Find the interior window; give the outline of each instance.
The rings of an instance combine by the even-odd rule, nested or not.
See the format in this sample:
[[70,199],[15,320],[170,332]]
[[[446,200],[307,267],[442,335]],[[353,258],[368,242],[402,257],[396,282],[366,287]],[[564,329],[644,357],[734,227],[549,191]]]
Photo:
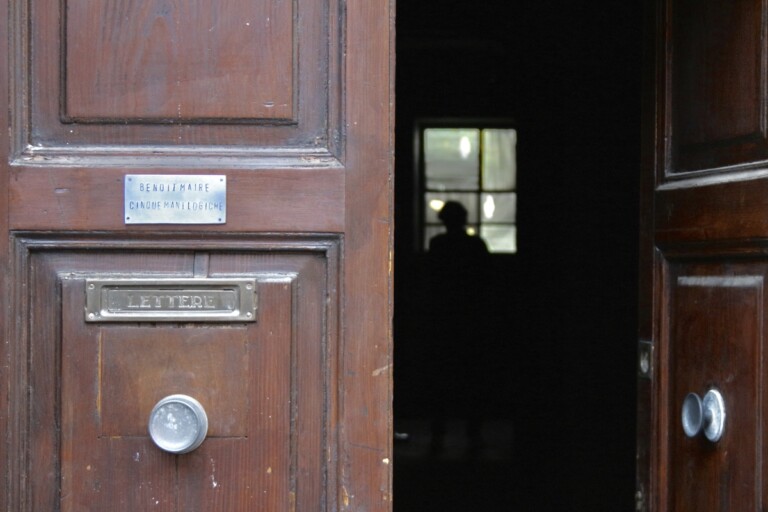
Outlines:
[[480,124],[468,124],[464,126],[441,127],[433,125],[420,128],[421,154],[421,225],[419,231],[423,234],[422,247],[427,250],[431,238],[445,230],[439,219],[439,212],[448,201],[458,201],[467,211],[467,233],[482,237],[491,253],[517,253],[516,215],[517,209],[516,176],[516,153],[517,131],[510,127],[487,127]]

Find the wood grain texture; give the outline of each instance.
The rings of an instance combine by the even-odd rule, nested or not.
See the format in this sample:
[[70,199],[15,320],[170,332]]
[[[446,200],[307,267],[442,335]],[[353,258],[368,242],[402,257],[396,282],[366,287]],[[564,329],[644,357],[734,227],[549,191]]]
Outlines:
[[680,146],[710,143],[759,135],[761,111],[759,104],[761,97],[760,77],[762,50],[760,42],[762,6],[760,2],[725,3],[712,1],[694,2],[686,0],[677,0],[670,3],[672,11],[672,46],[674,54],[671,64],[673,105],[672,116],[679,121],[673,124],[677,141]]
[[[96,6],[81,1],[35,0],[14,9],[11,30],[16,42],[13,56],[21,65],[10,72],[21,86],[13,99],[23,107],[17,152],[90,152],[94,146],[127,151],[136,145],[168,148],[203,146],[226,148],[284,148],[314,150],[321,148],[340,155],[342,114],[338,98],[342,93],[342,33],[337,25],[344,13],[337,0],[312,1],[260,0],[256,2],[229,0],[205,7],[201,2],[154,1],[138,3],[127,0],[103,2]],[[32,20],[27,31],[26,20]]]
[[391,140],[393,125],[393,99],[389,82],[393,77],[391,55],[395,2],[355,0],[347,3],[348,40],[356,42],[348,47],[347,68],[356,72],[347,74],[347,90],[360,92],[346,95],[346,109],[349,122],[347,171],[346,234],[345,247],[343,345],[340,364],[343,377],[341,420],[342,463],[338,504],[329,503],[329,510],[351,510],[386,511],[391,509],[392,428],[391,423],[392,349],[391,344],[392,290],[392,189],[393,185]]
[[[4,185],[0,193],[0,306],[0,334],[3,338],[0,342],[0,389],[11,390],[10,381],[18,377],[17,371],[10,367],[11,345],[10,334],[14,320],[9,311],[13,295],[14,285],[11,281],[13,254],[9,248],[8,225],[8,189]],[[8,510],[11,485],[15,485],[15,477],[20,473],[17,465],[19,461],[10,462],[8,448],[16,439],[17,426],[10,423],[8,412],[10,401],[17,398],[10,395],[10,391],[2,391],[0,395],[0,435],[4,440],[0,445],[0,510]],[[0,70],[9,70],[9,45],[10,37],[1,37],[0,42]],[[2,71],[0,71],[0,98],[10,98],[10,82]],[[0,158],[0,183],[7,185],[10,165],[8,158]],[[0,27],[8,27],[9,8],[6,1],[0,1]],[[11,151],[11,137],[1,136],[0,141],[0,155],[9,155]],[[0,111],[0,126],[10,127],[12,122],[9,116],[10,109],[4,106]]]
[[95,3],[82,0],[67,0],[66,5],[65,40],[66,45],[64,117],[69,120],[125,122],[170,120],[187,123],[214,119],[231,121],[237,119],[294,121],[295,94],[294,21],[293,3],[279,0],[260,2],[229,0],[212,3],[155,0],[138,3],[128,1]]
[[[21,456],[30,469],[31,486],[12,498],[17,505],[31,499],[34,509],[79,510],[133,510],[156,506],[170,510],[315,510],[333,491],[334,480],[323,476],[334,472],[336,420],[325,413],[338,408],[337,336],[339,252],[333,238],[308,243],[295,239],[304,252],[265,239],[262,250],[233,250],[224,238],[213,244],[204,260],[155,237],[153,252],[129,246],[113,251],[127,241],[102,238],[100,245],[71,238],[26,239],[20,247],[21,264],[29,269],[30,329],[18,334],[29,341],[16,349],[15,358],[29,358],[34,366],[10,389],[34,389],[28,400],[14,402],[11,416],[23,425],[20,444],[29,446],[29,457]],[[85,277],[96,275],[169,275],[189,274],[206,261],[206,276],[251,276],[257,278],[260,303],[258,323],[239,326],[116,324],[85,323],[83,314]],[[209,438],[192,454],[176,457],[159,451],[146,435],[146,422],[157,395],[184,391],[204,399],[210,422]],[[244,342],[247,346],[247,376],[242,376]],[[246,403],[246,416],[229,409]],[[79,246],[79,251],[65,250],[66,246]]]
[[658,243],[678,241],[708,241],[713,242],[738,239],[747,240],[764,237],[768,231],[768,218],[765,214],[768,204],[768,178],[755,174],[753,179],[721,183],[713,182],[693,181],[687,186],[660,190],[656,192],[655,221]]
[[[761,470],[763,459],[762,446],[765,433],[759,412],[763,405],[760,391],[765,385],[763,348],[767,341],[763,326],[765,283],[765,263],[751,265],[675,265],[667,277],[671,291],[668,332],[662,339],[663,357],[670,359],[668,400],[670,424],[664,429],[670,433],[670,510],[759,510],[764,509]],[[679,417],[683,400],[688,393],[694,392],[702,396],[711,388],[719,389],[726,401],[726,429],[721,440],[714,445],[705,438],[690,439],[684,435]]]
[[731,2],[675,0],[667,2],[667,34],[665,43],[666,73],[669,86],[666,90],[665,121],[664,129],[668,139],[668,172],[673,174],[751,162],[768,157],[768,134],[766,130],[766,85],[763,78],[766,72],[766,48],[763,41],[764,4],[758,0]]
[[[344,174],[341,169],[320,171],[278,170],[260,172],[208,170],[207,174],[222,174],[227,176],[227,224],[205,228],[210,231],[323,232],[341,232],[344,226]],[[92,169],[16,169],[10,186],[11,204],[11,221],[14,229],[67,229],[85,221],[91,230],[127,230],[124,219],[123,199],[124,195],[122,174],[107,173]],[[131,225],[130,230],[178,230],[178,226],[149,225],[145,226]],[[168,169],[155,169],[155,174],[167,174]],[[152,169],[141,169],[151,173]]]
[[[768,207],[764,197],[768,189],[765,93],[766,48],[763,36],[766,30],[765,3],[757,1],[732,2],[661,0],[646,3],[654,19],[649,25],[649,63],[645,70],[648,89],[644,107],[643,249],[641,299],[641,335],[651,335],[656,351],[652,383],[640,385],[638,444],[638,494],[642,510],[665,512],[740,510],[762,510],[765,506],[765,380],[764,285],[767,267]],[[681,409],[684,396],[691,391],[703,396],[711,387],[722,391],[727,409],[726,434],[715,444],[701,436],[690,440],[681,430]]]
[[[217,12],[199,2],[113,0],[92,8],[79,1],[35,0],[20,3],[0,0],[4,29],[0,88],[10,103],[0,113],[11,129],[1,143],[0,246],[8,272],[7,333],[0,373],[9,387],[0,421],[7,444],[1,443],[4,509],[22,512],[45,510],[285,510],[290,512],[345,510],[391,510],[391,401],[393,63],[394,1],[224,1],[222,23],[233,30],[212,31],[213,42],[175,26],[180,14],[202,13],[199,21],[213,22]],[[98,350],[114,349],[109,364],[120,366],[121,358],[113,338],[100,332],[117,326],[84,325],[79,284],[86,275],[227,276],[241,273],[258,276],[263,295],[258,323],[247,328],[248,385],[238,391],[248,395],[247,436],[224,437],[228,426],[214,424],[215,435],[193,456],[182,459],[155,453],[146,437],[116,434],[125,420],[134,433],[140,422],[127,412],[116,414],[105,435],[93,419],[110,410],[97,407],[97,390],[122,402],[134,390],[143,397],[129,406],[145,407],[152,390],[167,385],[157,375],[134,387],[130,378],[117,379],[130,390],[103,389],[93,383]],[[126,226],[123,221],[123,179],[125,174],[226,174],[228,181],[228,223],[216,226]],[[218,76],[234,59],[203,62],[199,80],[191,78],[189,54],[174,61],[181,46],[225,52],[242,43],[250,57],[281,62],[235,69],[232,83]],[[257,38],[275,47],[254,49],[254,40],[231,33],[239,22],[232,13],[240,6],[291,13],[291,37],[281,17],[275,33],[261,32]],[[250,97],[243,80],[293,102],[289,110],[274,114],[261,102],[233,112],[235,104]],[[141,371],[140,354],[153,348],[144,345],[124,360],[130,372]],[[211,381],[242,375],[242,367],[231,372],[211,371]],[[283,57],[290,45],[293,65],[287,77]],[[136,26],[149,29],[147,40],[134,36]],[[218,363],[239,366],[228,356],[220,356]],[[205,358],[192,350],[186,360]],[[171,500],[169,487],[182,494]]]
[[[192,396],[202,404],[209,416],[208,427],[209,437],[248,437],[248,396],[239,392],[250,379],[247,338],[245,328],[174,328],[108,327],[99,330],[95,341],[71,349],[70,353],[96,352],[98,360],[92,371],[90,385],[97,388],[100,423],[99,435],[108,437],[145,436],[147,429],[146,412],[151,410],[158,401],[169,395],[181,393]],[[258,363],[257,368],[265,366]]]

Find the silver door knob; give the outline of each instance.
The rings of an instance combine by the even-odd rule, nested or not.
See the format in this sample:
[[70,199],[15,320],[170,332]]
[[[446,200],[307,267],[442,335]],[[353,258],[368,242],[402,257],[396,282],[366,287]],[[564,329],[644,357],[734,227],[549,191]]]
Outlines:
[[722,436],[725,425],[726,413],[724,401],[721,393],[715,389],[710,389],[702,399],[695,393],[690,393],[684,398],[681,414],[683,430],[687,437],[693,438],[703,431],[705,436],[712,442],[717,442]]
[[167,396],[160,400],[154,407],[150,415],[148,428],[151,439],[161,449],[171,453],[180,454],[189,452],[200,446],[207,435],[208,421],[206,413],[202,405],[192,397],[181,394]]

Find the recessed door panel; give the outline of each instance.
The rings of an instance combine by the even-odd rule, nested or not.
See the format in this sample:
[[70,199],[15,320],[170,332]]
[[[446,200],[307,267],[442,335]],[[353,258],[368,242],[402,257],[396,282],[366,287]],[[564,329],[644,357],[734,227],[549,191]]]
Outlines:
[[14,57],[29,62],[12,70],[16,79],[27,86],[17,99],[28,103],[29,113],[24,116],[25,134],[19,133],[30,145],[22,153],[68,154],[88,158],[94,154],[92,145],[100,147],[99,156],[130,153],[148,145],[156,152],[191,152],[205,158],[213,146],[220,155],[262,155],[267,147],[284,154],[286,149],[313,156],[337,152],[340,107],[337,94],[343,89],[339,63],[343,51],[337,26],[344,13],[337,1],[223,0],[215,3],[148,0],[139,4],[124,0],[94,3],[81,0],[33,0],[11,11],[16,24],[29,19],[29,29],[15,33]]
[[[669,346],[664,355],[669,358],[669,412],[670,474],[668,487],[670,494],[670,510],[674,511],[760,510],[762,501],[760,490],[762,430],[759,413],[763,346],[766,341],[762,325],[765,265],[758,265],[725,271],[724,267],[716,265],[676,265],[670,274],[671,299],[669,313]],[[722,438],[713,442],[702,431],[692,437],[684,433],[682,424],[683,402],[690,392],[704,397],[711,390],[717,390],[723,398],[725,412]]]
[[[35,241],[19,242],[23,265],[30,270],[30,335],[29,401],[14,412],[30,434],[30,493],[37,505],[31,510],[94,511],[130,511],[152,509],[175,511],[316,510],[333,481],[326,476],[332,468],[326,454],[335,452],[329,417],[322,412],[334,409],[335,365],[330,361],[335,350],[333,300],[335,293],[328,285],[336,279],[336,240],[317,240],[277,257],[273,252],[280,244],[272,241],[272,251],[183,251],[170,247],[163,253],[121,250],[118,258],[106,259],[97,251],[69,251],[62,248],[79,242],[59,239],[46,250],[26,252]],[[157,322],[138,321],[106,322],[86,321],[86,289],[91,279],[108,279],[116,276],[167,283],[170,277],[182,282],[218,277],[255,279],[258,307],[256,320],[226,323],[201,321]],[[208,434],[200,446],[188,453],[174,454],[160,449],[147,433],[150,414],[159,399],[181,393],[199,400],[208,417]],[[116,242],[102,241],[98,244],[105,251]],[[61,425],[58,433],[48,425]]]
[[767,88],[761,80],[766,71],[766,46],[762,43],[765,4],[756,0],[744,0],[737,2],[723,2],[715,0],[668,0],[664,5],[666,20],[664,43],[666,50],[665,72],[668,78],[665,88],[665,104],[664,108],[667,161],[665,170],[671,177],[693,171],[745,164],[766,158],[768,147],[764,125]]
[[[63,114],[66,119],[105,122],[175,119],[194,120],[250,120],[294,121],[294,64],[293,34],[295,2],[281,1],[247,1],[223,0],[215,3],[177,2],[145,0],[139,9],[118,8],[107,2],[67,0],[64,26],[66,38],[65,107]],[[220,30],[227,33],[222,37],[209,37]],[[134,78],[130,84],[123,79],[126,75]]]

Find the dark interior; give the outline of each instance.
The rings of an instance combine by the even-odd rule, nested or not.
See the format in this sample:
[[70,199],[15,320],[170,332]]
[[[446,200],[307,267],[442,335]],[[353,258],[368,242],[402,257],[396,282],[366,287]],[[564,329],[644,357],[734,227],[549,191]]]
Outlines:
[[[487,0],[480,2],[449,0],[400,1],[397,8],[396,125],[395,430],[409,439],[395,439],[394,508],[396,512],[440,510],[617,511],[634,509],[634,477],[638,222],[642,9],[637,1],[554,2],[543,0]],[[414,123],[421,118],[512,118],[518,131],[518,254],[492,256],[482,276],[483,314],[459,291],[453,295],[457,304],[467,303],[466,311],[440,321],[455,328],[455,340],[434,335],[434,318],[424,313],[436,299],[429,278],[429,259],[416,245]],[[444,446],[437,454],[430,447],[435,410],[449,411]],[[465,422],[474,415],[482,419],[482,445],[478,452],[466,449]],[[448,357],[458,358],[458,364],[476,368],[462,383],[463,399],[458,399],[451,365],[434,364]]]

